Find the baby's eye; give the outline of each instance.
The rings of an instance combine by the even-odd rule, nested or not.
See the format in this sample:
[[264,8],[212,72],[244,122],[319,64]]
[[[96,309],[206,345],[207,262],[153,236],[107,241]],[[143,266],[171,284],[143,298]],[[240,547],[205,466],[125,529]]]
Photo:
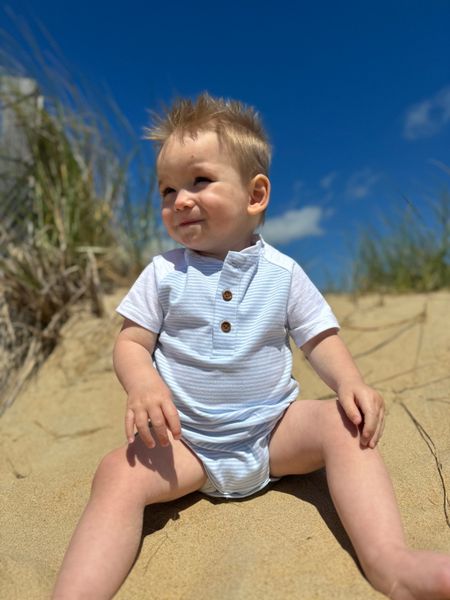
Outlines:
[[167,187],[161,191],[161,195],[163,198],[165,197],[169,194],[175,191],[173,188]]
[[194,181],[194,185],[204,183],[210,183],[212,180],[210,178],[203,176],[197,176]]

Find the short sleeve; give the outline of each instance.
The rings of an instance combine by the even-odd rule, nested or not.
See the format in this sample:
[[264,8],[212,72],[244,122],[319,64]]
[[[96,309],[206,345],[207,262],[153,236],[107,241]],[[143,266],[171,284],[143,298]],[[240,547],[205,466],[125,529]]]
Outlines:
[[339,329],[339,324],[329,305],[319,291],[296,262],[293,269],[288,305],[288,330],[298,348],[301,347],[308,341],[317,335],[328,329],[335,328]]
[[158,298],[158,288],[156,279],[154,262],[152,262],[144,269],[119,305],[116,310],[121,315],[129,319],[147,329],[155,333],[159,333],[161,329],[163,321],[163,313],[161,305]]

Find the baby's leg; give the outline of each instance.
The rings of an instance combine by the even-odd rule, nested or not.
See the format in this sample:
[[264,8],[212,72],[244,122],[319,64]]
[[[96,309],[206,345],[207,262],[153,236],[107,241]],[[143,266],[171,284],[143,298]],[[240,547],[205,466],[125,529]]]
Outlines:
[[182,442],[171,439],[171,446],[149,449],[137,438],[133,444],[116,450],[107,455],[99,465],[93,481],[91,496],[72,538],[60,571],[53,594],[53,600],[88,599],[111,599],[126,577],[135,559],[141,539],[144,509],[146,505],[176,499],[200,488],[206,481],[205,473],[199,460]]
[[325,466],[330,492],[337,511],[352,542],[365,573],[375,588],[396,600],[427,600],[450,599],[450,556],[429,552],[416,552],[407,548],[392,485],[378,450],[360,447],[358,430],[347,419],[337,402],[301,401],[292,404],[274,431],[270,443],[270,463],[272,475],[304,474]]

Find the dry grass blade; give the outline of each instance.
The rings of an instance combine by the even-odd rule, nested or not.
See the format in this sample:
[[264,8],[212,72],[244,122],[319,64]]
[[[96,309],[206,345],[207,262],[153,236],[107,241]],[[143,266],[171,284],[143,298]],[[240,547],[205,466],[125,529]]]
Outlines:
[[357,331],[368,332],[379,331],[406,324],[413,322],[424,322],[426,318],[426,312],[427,311],[423,310],[415,316],[400,320],[376,326],[365,326],[353,325],[349,323],[347,319],[341,320],[341,326],[348,330]]
[[418,389],[427,387],[434,384],[439,383],[448,379],[450,379],[450,375],[446,375],[441,377],[431,380],[418,384],[412,386],[404,387],[394,391],[398,394],[402,394],[407,391],[416,390]]
[[433,440],[425,429],[403,402],[400,402],[400,404],[412,421],[420,435],[427,445],[434,458],[443,491],[443,507],[446,523],[450,529],[449,503],[447,487],[443,473],[442,464],[439,458],[438,452]]
[[[153,209],[154,174],[146,167],[145,178],[135,181],[142,149],[135,139],[131,150],[117,128],[112,129],[102,110],[94,109],[99,96],[88,98],[86,92],[71,82],[61,60],[42,53],[27,24],[11,16],[20,30],[17,40],[8,38],[0,51],[0,107],[2,122],[0,137],[0,414],[10,405],[27,380],[58,342],[60,330],[74,302],[88,300],[95,314],[100,316],[104,313],[103,290],[142,270],[149,257],[147,250],[157,229]],[[121,123],[130,133],[130,127],[122,118]],[[120,113],[114,105],[116,122]],[[158,244],[153,244],[154,251],[159,252]]]
[[448,395],[440,397],[436,397],[426,398],[427,403],[428,402],[435,402],[447,404],[450,404],[450,400],[448,396]]
[[370,385],[374,387],[378,386],[379,384],[384,383],[411,373],[416,373],[420,370],[428,367],[435,364],[434,362],[429,362],[421,365],[411,367],[411,368],[404,370],[382,378],[370,381]]
[[374,346],[364,351],[362,351],[354,355],[354,358],[357,359],[366,356],[375,352],[379,350],[389,344],[395,340],[404,333],[413,327],[417,324],[417,320],[411,320],[407,325],[386,338],[382,341]]

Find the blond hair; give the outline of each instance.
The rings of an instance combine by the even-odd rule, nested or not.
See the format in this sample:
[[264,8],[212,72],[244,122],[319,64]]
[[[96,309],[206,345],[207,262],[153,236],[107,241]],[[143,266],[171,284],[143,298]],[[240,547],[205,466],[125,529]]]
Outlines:
[[187,135],[195,138],[200,131],[216,131],[220,142],[224,144],[235,163],[244,181],[249,181],[258,174],[269,175],[269,171],[271,156],[271,149],[269,141],[259,116],[255,109],[238,101],[221,98],[215,98],[204,92],[194,101],[183,98],[176,99],[170,108],[165,108],[161,115],[152,113],[153,120],[152,126],[145,129],[145,138],[155,142],[159,154],[170,136],[175,135],[181,139]]

